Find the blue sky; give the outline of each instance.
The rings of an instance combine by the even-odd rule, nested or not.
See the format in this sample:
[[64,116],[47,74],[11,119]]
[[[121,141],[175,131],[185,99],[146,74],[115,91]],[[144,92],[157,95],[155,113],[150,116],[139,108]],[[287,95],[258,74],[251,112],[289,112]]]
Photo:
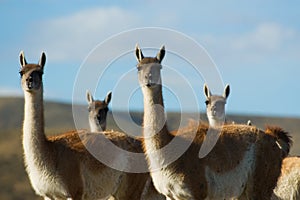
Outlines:
[[[0,96],[14,95],[22,96],[18,73],[19,67],[19,52],[23,49],[28,62],[37,62],[42,51],[46,51],[47,59],[45,73],[45,99],[66,102],[71,102],[73,97],[73,88],[84,60],[91,51],[108,38],[125,31],[146,27],[158,27],[178,31],[192,38],[206,50],[215,64],[224,84],[229,83],[231,87],[231,93],[228,100],[227,109],[228,113],[236,113],[300,117],[300,86],[299,82],[300,68],[300,1],[262,1],[254,0],[250,2],[238,1],[136,1],[108,1],[102,2],[81,0],[70,3],[59,1],[11,1],[5,0],[0,2],[0,21],[1,25],[0,38],[0,70],[2,76],[0,80]],[[142,109],[142,97],[138,85],[135,68],[136,60],[133,54],[127,52],[125,56],[121,57],[114,62],[110,71],[106,71],[105,78],[94,84],[96,88],[86,88],[82,87],[82,94],[76,97],[76,102],[85,103],[85,89],[91,89],[97,98],[104,98],[108,90],[113,90],[112,108],[117,109]],[[165,104],[168,110],[177,109],[180,104],[178,97],[178,91],[182,91],[183,96],[189,99],[187,92],[179,78],[172,78],[172,70],[178,70],[191,85],[197,100],[196,104],[183,100],[187,105],[182,107],[192,111],[194,106],[204,112],[204,97],[202,89],[204,81],[195,77],[186,69],[173,67],[176,59],[168,51],[168,47],[166,43],[167,54],[164,62],[163,81],[170,82],[170,86],[164,90]],[[148,43],[140,37],[138,42],[142,47]],[[155,55],[157,50],[149,51],[144,50],[146,55]],[[124,76],[122,80],[127,80],[116,85],[124,73],[129,73],[128,77]],[[193,50],[185,48],[185,44],[178,44],[187,53]],[[158,43],[165,38],[158,38],[154,47],[159,48]],[[102,63],[95,63],[90,69],[96,69]],[[127,48],[133,51],[135,43],[130,44]],[[108,54],[115,49],[112,48],[101,53]],[[126,104],[121,103],[126,98]],[[219,90],[212,93],[223,92]]]

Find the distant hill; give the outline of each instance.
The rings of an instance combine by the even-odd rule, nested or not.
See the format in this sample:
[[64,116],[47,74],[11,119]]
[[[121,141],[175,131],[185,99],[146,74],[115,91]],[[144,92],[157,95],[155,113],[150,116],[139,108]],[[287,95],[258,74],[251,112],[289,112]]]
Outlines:
[[[0,156],[0,199],[10,200],[17,199],[41,199],[36,196],[31,188],[26,174],[24,169],[22,155],[22,143],[21,138],[22,134],[21,127],[22,127],[24,102],[23,98],[2,98],[0,100]],[[45,110],[46,134],[58,134],[61,132],[78,128],[88,128],[87,109],[87,105],[76,105],[76,110],[80,110],[81,121],[75,125],[74,123],[71,104],[52,102],[46,102],[44,105]],[[233,121],[236,123],[245,123],[250,119],[254,125],[264,129],[266,124],[277,125],[290,132],[293,137],[294,144],[292,148],[291,154],[296,155],[300,155],[300,118],[258,116],[228,115],[227,118],[229,122]],[[114,112],[114,116],[110,111],[108,115],[108,129],[120,130],[131,133],[134,135],[141,135],[141,128],[143,113],[135,111],[128,114],[124,112]],[[175,112],[169,112],[167,115],[169,128],[173,130],[178,128],[181,121],[184,126],[190,118],[194,118],[194,113],[186,113],[182,114]],[[202,120],[207,121],[203,113],[200,115]],[[139,126],[133,127],[131,124],[131,120]]]

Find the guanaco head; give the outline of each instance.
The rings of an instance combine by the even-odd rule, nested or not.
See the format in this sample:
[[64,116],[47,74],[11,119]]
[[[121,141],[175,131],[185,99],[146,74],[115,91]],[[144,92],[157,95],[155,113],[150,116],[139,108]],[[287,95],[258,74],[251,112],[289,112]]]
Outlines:
[[93,97],[89,91],[87,91],[87,97],[89,116],[89,122],[91,131],[94,132],[105,131],[106,129],[106,121],[108,109],[108,104],[109,104],[111,100],[112,92],[108,92],[104,100],[103,101],[99,100],[94,100]]
[[136,46],[135,52],[138,63],[137,66],[138,72],[138,76],[139,82],[142,87],[145,87],[152,88],[158,85],[161,85],[161,78],[160,71],[162,67],[161,63],[165,55],[165,48],[163,45],[160,50],[157,54],[156,57],[144,57],[144,56],[141,50],[137,44]]
[[205,100],[206,108],[206,112],[209,122],[210,126],[217,126],[222,125],[225,121],[225,105],[230,92],[230,88],[229,85],[226,85],[224,90],[223,95],[213,95],[206,84],[204,84],[204,93],[206,97],[206,102]]
[[40,90],[42,90],[42,77],[44,69],[44,66],[46,61],[46,57],[44,52],[42,52],[41,57],[38,63],[39,64],[28,64],[25,58],[24,53],[22,50],[20,53],[20,60],[21,68],[19,74],[20,72],[21,78],[21,84],[24,91],[31,92],[31,93]]

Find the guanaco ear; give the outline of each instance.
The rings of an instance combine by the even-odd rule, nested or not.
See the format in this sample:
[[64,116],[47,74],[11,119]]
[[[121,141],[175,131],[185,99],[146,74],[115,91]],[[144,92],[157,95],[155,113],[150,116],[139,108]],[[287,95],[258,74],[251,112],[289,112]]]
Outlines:
[[27,65],[27,60],[26,62],[25,56],[23,51],[21,51],[20,54],[20,63],[23,68],[25,65]]
[[94,101],[93,97],[89,91],[87,90],[86,94],[87,102],[90,104]]
[[144,57],[143,53],[142,53],[141,49],[140,49],[138,44],[136,44],[135,51],[136,57],[138,62],[140,62]]
[[223,97],[227,99],[230,93],[230,86],[227,84],[225,87],[223,95]]
[[104,101],[107,105],[110,103],[112,95],[112,93],[113,92],[109,91],[106,96],[106,97]]
[[43,69],[46,62],[46,56],[44,52],[42,52],[41,59],[40,57],[39,64],[42,68]]
[[205,83],[203,88],[205,96],[206,96],[206,99],[209,99],[211,95],[211,93],[206,83]]
[[160,63],[161,63],[165,55],[165,46],[163,45],[158,53],[156,57],[159,62]]

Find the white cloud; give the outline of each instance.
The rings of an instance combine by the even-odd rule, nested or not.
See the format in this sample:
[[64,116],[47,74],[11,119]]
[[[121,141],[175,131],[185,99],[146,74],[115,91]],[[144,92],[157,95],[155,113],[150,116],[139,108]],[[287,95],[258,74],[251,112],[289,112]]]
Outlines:
[[241,61],[261,62],[263,60],[269,60],[272,58],[280,56],[282,58],[290,58],[292,55],[294,59],[299,59],[295,52],[300,52],[299,46],[300,42],[299,33],[295,30],[289,27],[286,27],[280,24],[274,23],[261,23],[256,26],[252,29],[246,32],[237,34],[237,33],[218,35],[209,34],[205,35],[200,35],[199,40],[203,41],[204,45],[212,55],[214,59],[218,59],[218,63],[223,65],[224,64],[241,63]]
[[[132,13],[117,7],[101,8],[97,8],[89,9],[80,11],[71,15],[66,16],[44,21],[39,21],[32,25],[31,30],[28,34],[28,38],[27,40],[30,46],[34,46],[39,49],[45,49],[51,57],[51,60],[58,61],[68,60],[72,59],[83,60],[87,53],[99,43],[108,37],[121,31],[123,31],[136,26],[136,18]],[[32,30],[36,31],[32,35]]]
[[275,23],[262,23],[264,24],[259,24],[254,30],[246,34],[236,38],[237,39],[233,41],[233,43],[232,47],[238,50],[250,50],[248,49],[255,50],[269,52],[279,50],[286,40],[292,39],[295,35],[295,31],[291,30],[292,29],[285,28]]

